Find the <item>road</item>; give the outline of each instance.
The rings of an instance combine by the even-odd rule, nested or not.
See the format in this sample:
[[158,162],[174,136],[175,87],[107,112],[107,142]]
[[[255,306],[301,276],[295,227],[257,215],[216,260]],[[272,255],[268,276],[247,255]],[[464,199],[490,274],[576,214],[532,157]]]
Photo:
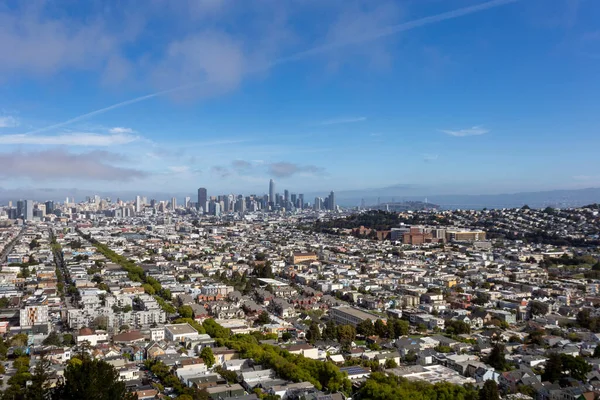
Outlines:
[[25,226],[23,226],[23,227],[18,234],[4,249],[0,255],[0,264],[2,264],[6,262],[7,257],[10,253],[14,247],[19,241],[25,231]]
[[[62,279],[63,289],[63,299],[67,308],[68,309],[77,307],[77,303],[73,300],[72,296],[66,293],[67,289],[71,282],[70,274],[68,269],[66,266],[62,252],[62,250],[53,249],[54,260],[57,268],[62,274]],[[55,239],[54,238],[54,232],[50,229],[51,240]]]

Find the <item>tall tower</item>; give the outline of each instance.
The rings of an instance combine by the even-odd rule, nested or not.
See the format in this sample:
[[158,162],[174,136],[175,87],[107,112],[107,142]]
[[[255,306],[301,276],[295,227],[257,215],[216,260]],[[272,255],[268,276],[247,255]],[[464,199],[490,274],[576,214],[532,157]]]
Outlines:
[[202,207],[203,212],[207,213],[207,199],[208,201],[207,194],[207,189],[205,188],[199,188],[198,191],[198,206],[197,204],[198,210]]
[[331,191],[329,197],[329,208],[331,211],[335,211],[336,210],[336,206],[335,195],[334,191]]
[[175,210],[177,206],[176,197],[172,197],[171,202],[171,206],[172,210]]
[[283,205],[287,210],[289,207],[289,205],[288,204],[290,200],[290,195],[289,190],[285,189],[284,192],[284,201]]
[[274,179],[270,179],[269,186],[269,202],[273,203],[273,205],[274,205],[276,201],[275,196],[275,184],[273,180]]
[[24,213],[23,211],[24,216],[24,220],[28,221],[32,221],[33,219],[33,205],[34,205],[32,200],[25,200],[24,205]]

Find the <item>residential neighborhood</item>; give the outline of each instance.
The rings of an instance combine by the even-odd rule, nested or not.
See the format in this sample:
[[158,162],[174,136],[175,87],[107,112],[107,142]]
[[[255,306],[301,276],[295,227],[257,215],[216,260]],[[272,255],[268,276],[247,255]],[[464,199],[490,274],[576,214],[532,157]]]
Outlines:
[[[345,224],[357,214],[373,219],[383,211],[343,210],[333,214],[308,209],[294,212],[232,214],[218,218],[194,214],[183,208],[161,212],[150,207],[130,217],[113,217],[110,213],[82,203],[25,223],[4,218],[0,233],[2,253],[0,278],[2,390],[18,392],[28,382],[19,377],[44,361],[51,385],[61,385],[73,357],[84,356],[111,364],[128,391],[139,399],[177,398],[244,399],[319,399],[378,398],[374,391],[403,382],[425,382],[437,389],[449,383],[464,396],[482,391],[491,380],[503,397],[540,400],[595,399],[600,395],[600,267],[598,247],[600,220],[597,207],[562,210],[417,211],[397,213],[386,217],[402,220],[385,234],[367,235],[368,226],[355,231],[333,226]],[[28,369],[14,367],[27,359]],[[321,230],[326,222],[332,229],[326,233]]]

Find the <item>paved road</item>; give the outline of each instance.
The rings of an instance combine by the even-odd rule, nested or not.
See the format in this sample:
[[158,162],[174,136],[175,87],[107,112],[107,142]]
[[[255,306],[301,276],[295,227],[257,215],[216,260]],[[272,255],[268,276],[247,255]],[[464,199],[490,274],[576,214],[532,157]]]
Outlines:
[[19,241],[25,231],[25,226],[23,226],[23,227],[16,237],[7,245],[0,255],[0,264],[2,264],[6,262],[7,257],[10,253],[14,247]]

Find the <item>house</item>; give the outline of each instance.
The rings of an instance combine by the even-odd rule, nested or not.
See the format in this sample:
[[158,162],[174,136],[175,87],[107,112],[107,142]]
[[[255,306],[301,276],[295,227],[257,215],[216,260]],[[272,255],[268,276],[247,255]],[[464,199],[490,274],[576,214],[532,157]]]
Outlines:
[[251,392],[257,386],[275,378],[277,373],[271,369],[265,369],[263,370],[257,370],[243,371],[240,376],[243,386],[247,391]]
[[140,390],[135,392],[136,395],[138,400],[146,400],[155,399],[158,395],[158,390],[154,389],[147,389],[143,390]]
[[293,306],[287,302],[287,300],[280,298],[274,298],[271,303],[271,307],[275,314],[276,314],[282,318],[291,318],[295,316],[296,312]]
[[239,384],[227,384],[225,385],[221,385],[210,387],[206,389],[211,399],[218,399],[235,398],[239,397],[244,396],[245,392],[244,388]]
[[145,354],[145,349],[142,347],[137,346],[133,345],[135,346],[129,346],[121,348],[122,355],[123,354],[129,354],[130,359],[135,362],[139,362],[144,360]]
[[522,370],[513,370],[506,372],[502,373],[499,378],[499,385],[502,389],[507,391],[514,392],[519,384],[521,384],[522,379],[526,377],[532,377],[533,375],[526,372]]
[[378,361],[379,365],[385,365],[388,360],[392,360],[397,365],[401,364],[400,363],[400,355],[398,351],[392,351],[388,352],[384,352],[375,356],[375,360]]
[[319,359],[319,354],[318,349],[309,344],[295,344],[297,345],[292,345],[286,348],[291,354],[297,354],[302,355],[307,358],[315,359]]
[[124,333],[118,334],[113,336],[113,342],[119,344],[128,344],[128,345],[146,341],[144,337],[139,331],[130,331]]
[[488,324],[489,323],[490,323],[493,318],[493,316],[488,312],[484,310],[478,310],[473,312],[470,316],[471,320],[471,327],[474,328],[479,329],[483,328],[483,326]]
[[147,345],[145,349],[146,351],[146,358],[150,360],[152,360],[161,355],[165,355],[165,349],[159,343],[155,342],[152,342]]
[[152,341],[156,341],[157,342],[165,339],[165,331],[164,327],[159,327],[155,328],[151,328],[150,331],[150,337]]
[[371,370],[372,369],[360,366],[351,366],[347,367],[342,367],[340,368],[340,372],[345,373],[343,372],[347,373],[349,379],[352,381],[352,380],[368,378],[370,376]]

